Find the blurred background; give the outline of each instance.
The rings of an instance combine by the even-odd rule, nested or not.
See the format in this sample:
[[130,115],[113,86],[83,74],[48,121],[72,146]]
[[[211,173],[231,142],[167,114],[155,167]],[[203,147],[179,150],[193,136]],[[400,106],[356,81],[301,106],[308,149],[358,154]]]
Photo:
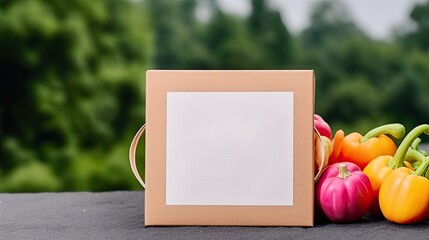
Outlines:
[[[0,76],[2,80],[0,91],[0,192],[76,191],[96,191],[141,189],[131,173],[127,157],[129,145],[133,135],[145,120],[145,70],[150,69],[312,69],[316,70],[316,111],[330,123],[334,132],[341,128],[347,133],[354,131],[364,133],[372,128],[385,123],[402,122],[408,130],[419,124],[429,122],[429,1],[317,1],[243,0],[237,1],[217,0],[109,0],[99,1],[77,0],[0,0]],[[139,162],[143,166],[144,148],[142,143],[138,150]]]

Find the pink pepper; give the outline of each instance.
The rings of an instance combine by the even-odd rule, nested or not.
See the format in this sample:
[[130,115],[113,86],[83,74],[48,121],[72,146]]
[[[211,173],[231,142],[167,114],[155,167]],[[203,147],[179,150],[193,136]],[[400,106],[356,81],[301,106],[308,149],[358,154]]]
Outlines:
[[332,135],[330,126],[329,125],[320,115],[316,114],[314,114],[314,126],[320,134],[320,135],[328,137],[330,139],[332,139]]
[[349,162],[343,162],[331,165],[323,172],[316,185],[316,202],[317,206],[326,216],[330,220],[337,223],[343,223],[352,222],[360,219],[368,210],[372,202],[372,190],[371,183],[367,175],[361,171],[357,165]]

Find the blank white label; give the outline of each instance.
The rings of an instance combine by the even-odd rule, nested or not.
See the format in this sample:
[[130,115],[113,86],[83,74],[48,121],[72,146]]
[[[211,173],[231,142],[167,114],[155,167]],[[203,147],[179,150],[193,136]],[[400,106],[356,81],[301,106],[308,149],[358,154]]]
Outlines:
[[167,92],[167,134],[166,157],[166,205],[244,205],[267,206],[293,206],[293,92]]

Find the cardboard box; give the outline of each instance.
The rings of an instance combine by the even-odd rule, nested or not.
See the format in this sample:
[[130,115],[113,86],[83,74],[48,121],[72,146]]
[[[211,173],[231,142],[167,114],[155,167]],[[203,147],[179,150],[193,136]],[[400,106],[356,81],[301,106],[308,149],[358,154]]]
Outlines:
[[314,199],[313,123],[315,78],[313,70],[277,70],[249,71],[239,70],[227,71],[165,70],[148,70],[147,74],[146,101],[145,225],[166,225],[281,226],[312,226]]

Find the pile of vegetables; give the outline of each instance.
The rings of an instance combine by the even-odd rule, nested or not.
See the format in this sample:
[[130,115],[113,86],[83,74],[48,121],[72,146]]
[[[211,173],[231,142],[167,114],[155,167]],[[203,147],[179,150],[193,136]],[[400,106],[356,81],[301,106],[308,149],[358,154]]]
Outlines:
[[[357,221],[367,213],[376,218],[385,218],[389,221],[400,224],[411,224],[428,220],[429,216],[429,157],[427,153],[419,148],[421,134],[429,135],[429,124],[418,125],[407,134],[404,125],[396,123],[380,126],[375,128],[364,135],[354,132],[347,135],[342,130],[338,130],[333,137],[329,125],[320,116],[315,114],[314,120],[315,132],[315,162],[316,166],[315,181],[315,196],[316,208],[324,217],[333,222],[342,223]],[[403,139],[397,147],[392,138]]]

